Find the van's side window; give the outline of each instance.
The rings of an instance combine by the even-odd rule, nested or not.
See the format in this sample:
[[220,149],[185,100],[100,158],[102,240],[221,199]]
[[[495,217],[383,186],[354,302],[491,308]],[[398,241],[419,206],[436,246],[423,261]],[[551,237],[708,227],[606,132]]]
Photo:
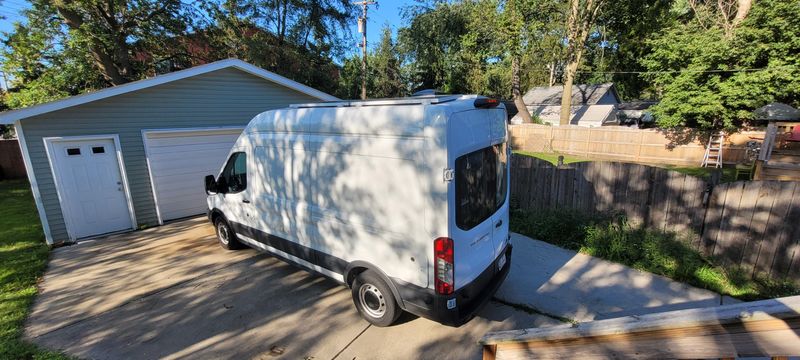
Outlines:
[[245,190],[247,186],[247,177],[246,154],[243,152],[237,152],[232,154],[220,176],[220,180],[222,184],[224,192],[229,193],[236,193]]
[[466,154],[457,158],[455,164],[456,177],[455,181],[456,201],[456,225],[463,230],[469,230],[486,220],[505,203],[507,190],[507,173],[506,168],[507,164],[506,143],[495,145]]

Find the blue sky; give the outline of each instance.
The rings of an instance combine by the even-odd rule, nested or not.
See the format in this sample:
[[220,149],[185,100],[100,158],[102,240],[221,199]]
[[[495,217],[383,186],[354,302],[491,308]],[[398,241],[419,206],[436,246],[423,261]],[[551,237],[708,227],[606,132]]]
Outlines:
[[[368,44],[371,47],[378,42],[381,30],[383,26],[388,24],[396,35],[397,29],[404,23],[401,14],[403,6],[412,5],[416,2],[412,0],[377,0],[378,6],[372,5],[368,11]],[[0,16],[7,18],[0,21],[0,32],[6,32],[12,29],[12,22],[19,21],[25,20],[19,14],[20,9],[29,8],[29,3],[24,0],[0,0]],[[357,31],[357,25],[354,21],[349,30],[354,40],[351,49],[353,53],[360,51],[357,45],[361,38]]]

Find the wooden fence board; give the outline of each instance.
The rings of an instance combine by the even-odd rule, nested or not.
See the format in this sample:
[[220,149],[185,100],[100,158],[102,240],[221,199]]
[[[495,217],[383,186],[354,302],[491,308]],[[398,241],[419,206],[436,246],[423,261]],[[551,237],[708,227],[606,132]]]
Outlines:
[[0,180],[7,179],[17,179],[26,177],[26,171],[18,140],[14,139],[10,140],[6,140],[0,139]]
[[[577,126],[551,126],[531,124],[510,126],[509,132],[513,149],[538,152],[556,152],[612,161],[641,162],[697,166],[702,162],[705,146],[701,141],[705,141],[708,135],[696,134],[696,139],[687,143],[674,143],[668,135],[661,131],[652,129],[635,129],[620,127],[589,128]],[[764,131],[753,131],[727,135],[723,160],[727,163],[738,163],[746,161],[746,142],[753,136],[763,137]],[[690,139],[691,135],[687,133],[685,138]]]
[[634,227],[643,224],[648,227],[661,230],[695,234],[693,245],[707,254],[717,256],[729,265],[741,265],[752,273],[756,270],[775,276],[789,275],[800,281],[800,220],[800,186],[793,182],[743,181],[716,185],[708,195],[707,204],[703,199],[708,185],[705,180],[666,169],[634,164],[603,162],[586,162],[557,167],[545,161],[525,156],[515,155],[512,159],[511,192],[516,205],[527,210],[536,211],[554,208],[572,209],[588,213],[623,212]]
[[728,246],[732,238],[736,236],[737,231],[733,222],[737,219],[736,215],[739,209],[742,196],[744,192],[745,183],[735,182],[737,183],[730,184],[726,193],[726,198],[722,210],[719,232],[714,250],[711,255],[724,257],[728,255],[725,251],[729,251]]
[[742,182],[742,192],[738,202],[738,208],[736,214],[730,220],[731,228],[729,232],[729,237],[717,244],[723,249],[719,252],[723,262],[731,264],[740,264],[743,258],[745,249],[747,245],[752,239],[752,235],[750,231],[750,226],[754,213],[754,209],[753,204],[755,204],[759,193],[756,189],[752,189],[752,185],[749,186],[747,191],[745,191],[746,182]]
[[791,196],[787,195],[784,199],[789,202],[789,208],[785,219],[781,224],[781,235],[776,246],[774,259],[770,272],[773,277],[782,277],[788,274],[792,258],[797,249],[797,238],[798,232],[795,227],[791,227],[791,221],[800,221],[800,186],[796,183],[787,183],[791,185]]
[[760,273],[769,274],[773,264],[776,250],[786,231],[787,216],[791,208],[791,202],[794,185],[794,182],[779,182],[770,182],[770,189],[774,192],[769,194],[774,200],[769,219],[763,237],[756,266],[756,271]]
[[748,188],[752,188],[752,191],[758,191],[757,200],[754,206],[754,213],[749,229],[752,240],[745,249],[741,265],[745,267],[751,274],[755,273],[761,247],[764,240],[764,236],[770,217],[775,198],[769,195],[772,193],[771,188],[774,188],[775,183],[768,181],[761,181],[748,184]]

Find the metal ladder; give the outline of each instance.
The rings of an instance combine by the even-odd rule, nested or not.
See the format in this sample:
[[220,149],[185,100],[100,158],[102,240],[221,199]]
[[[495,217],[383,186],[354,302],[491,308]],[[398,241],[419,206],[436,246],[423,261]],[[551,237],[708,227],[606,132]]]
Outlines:
[[722,160],[723,150],[722,146],[724,141],[724,133],[720,132],[711,135],[708,142],[702,164],[702,167],[708,167],[712,166],[716,168],[722,168]]

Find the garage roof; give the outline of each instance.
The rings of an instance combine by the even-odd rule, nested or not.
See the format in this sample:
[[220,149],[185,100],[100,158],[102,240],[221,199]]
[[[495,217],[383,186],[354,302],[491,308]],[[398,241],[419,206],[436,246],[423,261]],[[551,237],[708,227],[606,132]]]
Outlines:
[[22,120],[34,116],[119,95],[203,74],[226,68],[235,68],[305,94],[327,101],[341,100],[328,94],[253,65],[238,59],[227,59],[149,78],[67,98],[11,111],[0,113],[0,124],[11,124],[18,120]]

